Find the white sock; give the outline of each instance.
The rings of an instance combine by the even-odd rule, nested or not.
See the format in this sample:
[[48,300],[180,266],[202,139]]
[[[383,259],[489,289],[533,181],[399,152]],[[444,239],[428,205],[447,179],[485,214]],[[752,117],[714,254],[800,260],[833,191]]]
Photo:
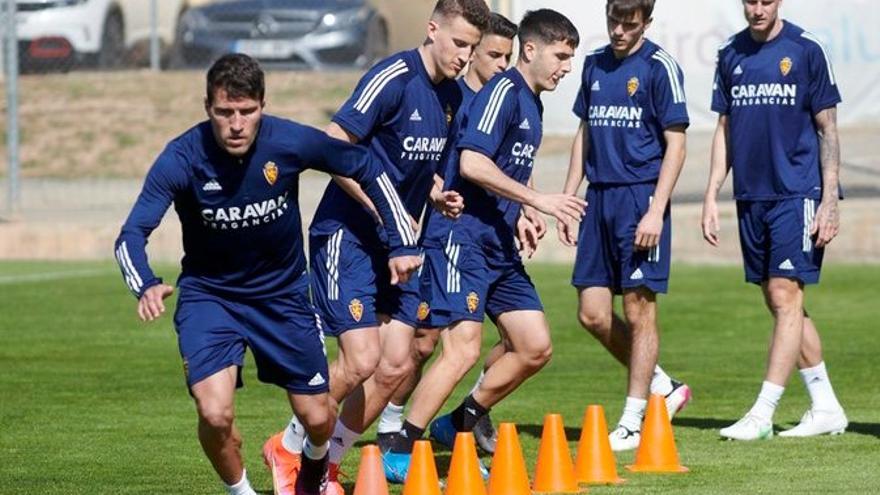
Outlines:
[[812,409],[826,411],[836,411],[842,408],[833,390],[824,361],[813,367],[799,370],[812,402]]
[[356,441],[360,438],[361,434],[353,431],[346,427],[341,420],[337,420],[329,447],[330,453],[329,458],[329,462],[333,464],[339,465],[346,452],[353,446]]
[[650,393],[666,396],[672,391],[673,387],[671,379],[659,365],[656,365],[650,386]]
[[240,480],[236,483],[232,485],[228,485],[224,483],[225,488],[230,495],[257,495],[250,483],[247,477],[246,470],[243,469],[242,476]]
[[478,390],[485,377],[485,370],[481,370],[480,374],[473,387],[468,394],[472,395]]
[[402,428],[403,422],[404,405],[397,405],[389,402],[387,406],[383,410],[380,416],[377,428],[377,433],[397,433]]
[[284,433],[282,440],[283,447],[288,451],[294,454],[301,454],[303,450],[303,444],[306,433],[303,426],[295,415],[294,415]]
[[622,415],[618,423],[619,426],[623,426],[633,432],[638,432],[641,430],[641,426],[648,400],[640,399],[632,397],[627,397]]
[[783,394],[785,387],[772,383],[768,381],[764,381],[762,385],[761,390],[754,404],[749,412],[751,414],[767,420],[772,420],[776,408]]
[[303,445],[303,454],[310,459],[317,460],[323,459],[327,453],[330,447],[330,442],[325,442],[324,444],[316,446],[312,443],[310,438],[307,437]]

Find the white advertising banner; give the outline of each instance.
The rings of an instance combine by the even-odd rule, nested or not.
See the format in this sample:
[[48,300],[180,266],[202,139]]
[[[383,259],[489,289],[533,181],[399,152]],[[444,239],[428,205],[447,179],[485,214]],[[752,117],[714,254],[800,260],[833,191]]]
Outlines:
[[[786,0],[782,8],[782,16],[817,36],[823,43],[832,62],[844,101],[839,114],[840,125],[880,125],[880,28],[880,9],[876,0]],[[717,117],[710,109],[712,83],[717,49],[730,36],[746,27],[740,0],[658,0],[647,36],[674,56],[683,68],[692,130],[712,129]],[[574,131],[578,122],[570,110],[577,92],[584,53],[608,43],[604,12],[606,0],[513,0],[511,19],[517,22],[528,9],[551,8],[568,16],[579,30],[581,41],[572,71],[554,93],[545,93],[542,98],[545,106],[544,127],[547,133],[567,134]]]

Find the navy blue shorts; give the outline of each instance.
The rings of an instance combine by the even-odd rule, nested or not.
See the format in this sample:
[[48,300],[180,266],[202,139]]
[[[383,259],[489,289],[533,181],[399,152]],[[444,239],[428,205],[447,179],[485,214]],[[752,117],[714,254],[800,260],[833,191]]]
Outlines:
[[378,314],[384,314],[416,328],[419,302],[418,278],[415,273],[406,284],[390,285],[387,250],[373,249],[347,239],[350,234],[342,229],[332,235],[326,236],[311,236],[310,243],[311,286],[315,306],[324,324],[325,332],[336,337],[348,330],[379,326]]
[[655,293],[667,293],[670,268],[671,234],[670,207],[665,210],[663,224],[658,246],[648,251],[636,251],[634,244],[637,227],[653,200],[655,184],[646,183],[619,186],[599,185],[589,185],[586,196],[587,206],[585,217],[581,220],[578,238],[577,254],[571,283],[577,288],[600,287],[610,287],[615,294],[620,294],[626,289],[645,287]]
[[462,320],[482,322],[486,313],[494,321],[505,312],[523,310],[544,310],[533,283],[519,260],[501,261],[487,257],[478,246],[449,243],[445,248],[424,248],[424,263],[420,280],[421,293],[423,301],[419,313],[420,327],[443,328]]
[[291,392],[299,394],[318,394],[328,391],[328,366],[320,322],[309,301],[306,276],[291,295],[264,300],[235,301],[199,292],[181,290],[174,318],[187,383],[189,387],[222,370],[234,365],[239,367],[238,386],[242,386],[241,373],[246,348],[250,348],[255,360],[260,381],[277,385]]
[[815,238],[810,235],[810,230],[817,208],[817,200],[806,198],[789,199],[769,201],[737,201],[737,209],[740,241],[742,249],[746,281],[759,284],[773,277],[788,278],[798,280],[805,284],[818,284],[825,249],[815,249]]

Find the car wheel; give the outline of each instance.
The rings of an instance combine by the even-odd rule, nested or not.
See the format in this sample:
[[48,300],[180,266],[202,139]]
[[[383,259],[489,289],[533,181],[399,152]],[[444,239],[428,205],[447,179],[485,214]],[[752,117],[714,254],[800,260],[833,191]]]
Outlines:
[[97,62],[98,68],[103,69],[119,68],[123,62],[125,53],[124,40],[124,28],[121,16],[116,12],[110,12],[105,20],[102,34],[100,50]]
[[364,54],[365,67],[369,67],[380,60],[384,58],[388,55],[388,35],[386,26],[384,22],[380,17],[373,18],[368,26]]

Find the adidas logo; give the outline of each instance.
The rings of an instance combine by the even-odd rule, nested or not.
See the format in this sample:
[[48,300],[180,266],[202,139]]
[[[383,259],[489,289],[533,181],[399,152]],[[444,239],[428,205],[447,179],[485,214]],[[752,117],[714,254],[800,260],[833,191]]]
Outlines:
[[205,184],[202,189],[204,191],[219,191],[223,190],[219,183],[214,179],[212,179],[206,183]]
[[322,385],[326,383],[326,381],[319,371],[308,383],[309,386],[317,386]]
[[520,129],[528,130],[530,129],[530,125],[528,120],[527,118],[523,120],[523,121],[519,126]]
[[408,435],[406,430],[405,429],[401,429],[398,433],[398,435],[402,436],[404,438],[408,438]]
[[778,267],[779,269],[784,270],[794,270],[795,268],[792,263],[790,259],[787,259],[781,263]]
[[591,91],[600,91],[600,84],[598,80],[597,80],[592,84],[591,89]]
[[475,416],[477,415],[477,411],[473,408],[467,407],[465,409],[467,413],[473,416]]
[[733,72],[733,75],[740,75],[744,72],[743,71],[740,65],[737,65]]
[[633,280],[640,280],[644,278],[643,272],[638,268],[631,274],[630,279]]
[[416,109],[411,115],[409,119],[411,121],[422,121],[422,118],[419,113],[418,109]]

